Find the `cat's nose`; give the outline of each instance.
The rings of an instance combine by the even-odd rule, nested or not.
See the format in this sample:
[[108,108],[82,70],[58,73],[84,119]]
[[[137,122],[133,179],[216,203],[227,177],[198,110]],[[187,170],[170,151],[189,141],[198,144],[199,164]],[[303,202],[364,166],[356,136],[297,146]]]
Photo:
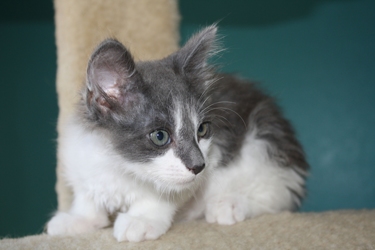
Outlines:
[[205,165],[204,162],[202,165],[198,165],[191,167],[187,167],[188,169],[196,175],[198,174],[204,169]]

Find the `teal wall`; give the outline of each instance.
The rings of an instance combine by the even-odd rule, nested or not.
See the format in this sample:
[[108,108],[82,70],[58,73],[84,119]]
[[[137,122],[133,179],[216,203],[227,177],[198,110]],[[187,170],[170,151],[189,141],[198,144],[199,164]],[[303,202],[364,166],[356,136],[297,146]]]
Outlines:
[[[181,12],[183,17],[181,27],[182,41],[201,27],[220,20],[220,32],[223,36],[222,43],[227,49],[217,60],[222,66],[223,71],[234,73],[263,83],[264,89],[277,98],[287,117],[291,119],[306,150],[312,170],[308,183],[309,195],[303,206],[302,211],[317,211],[354,208],[375,208],[375,4],[374,0],[360,1],[321,1],[275,0],[255,1],[180,0]],[[56,206],[56,198],[54,193],[55,173],[55,147],[57,110],[55,88],[56,61],[52,2],[46,0],[32,1],[23,0],[18,2],[4,1],[0,2],[0,82],[2,89],[0,93],[1,124],[0,135],[0,237],[9,236],[14,237],[41,232],[45,221]]]
[[0,135],[0,237],[7,236],[21,236],[27,234],[42,232],[45,221],[56,206],[56,200],[54,191],[55,175],[55,148],[57,109],[55,89],[55,82],[56,60],[54,40],[54,27],[52,22],[42,22],[6,23],[2,22],[0,26],[1,37],[0,42],[0,108],[1,112]]

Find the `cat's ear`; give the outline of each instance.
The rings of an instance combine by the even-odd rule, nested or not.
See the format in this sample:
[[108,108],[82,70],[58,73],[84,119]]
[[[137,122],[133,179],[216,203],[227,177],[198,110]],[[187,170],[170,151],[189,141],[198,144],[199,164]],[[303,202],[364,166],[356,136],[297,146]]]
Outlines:
[[209,57],[217,52],[218,48],[216,38],[217,29],[216,25],[211,25],[202,30],[190,38],[184,46],[178,51],[173,55],[173,60],[175,64],[182,73],[188,76],[204,77],[208,70],[207,61]]
[[138,75],[135,68],[135,63],[130,53],[121,43],[114,39],[107,39],[100,44],[93,53],[88,64],[86,82],[86,104],[92,109],[99,111],[113,110],[123,105],[129,99],[129,95]]

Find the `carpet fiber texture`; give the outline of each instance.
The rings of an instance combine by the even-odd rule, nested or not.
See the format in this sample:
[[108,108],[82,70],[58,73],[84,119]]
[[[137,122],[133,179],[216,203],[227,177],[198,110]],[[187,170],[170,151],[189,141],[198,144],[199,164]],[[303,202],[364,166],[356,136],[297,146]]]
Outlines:
[[324,249],[366,249],[370,250],[375,249],[375,210],[337,211],[318,213],[284,213],[273,215],[265,215],[231,226],[221,226],[207,223],[203,221],[197,221],[175,224],[167,233],[157,240],[134,243],[123,242],[118,243],[112,235],[112,228],[103,229],[96,232],[73,236],[49,236],[44,234],[15,239],[4,239],[0,241],[0,249],[253,249]]

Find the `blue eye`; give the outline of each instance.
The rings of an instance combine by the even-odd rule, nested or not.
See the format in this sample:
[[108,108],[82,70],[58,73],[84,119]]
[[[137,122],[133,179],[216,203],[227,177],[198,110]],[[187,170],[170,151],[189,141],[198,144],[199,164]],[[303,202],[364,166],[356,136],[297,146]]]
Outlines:
[[169,133],[163,130],[156,130],[150,134],[150,138],[153,143],[158,146],[163,146],[169,143],[170,143],[170,138]]
[[203,137],[207,134],[209,128],[208,127],[208,123],[202,123],[198,128],[198,129],[197,133],[198,137],[202,138]]

